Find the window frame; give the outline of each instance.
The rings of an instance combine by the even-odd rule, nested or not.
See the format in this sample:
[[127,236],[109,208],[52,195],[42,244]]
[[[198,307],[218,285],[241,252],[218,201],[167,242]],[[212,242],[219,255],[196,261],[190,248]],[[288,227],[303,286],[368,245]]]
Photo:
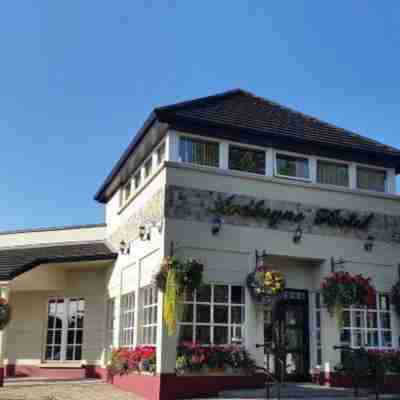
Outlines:
[[[241,333],[241,345],[244,345],[245,339],[245,328],[247,319],[246,310],[246,301],[245,286],[240,284],[210,283],[211,288],[210,301],[208,302],[197,300],[197,289],[192,295],[192,300],[183,300],[181,304],[184,306],[185,304],[193,306],[193,321],[187,322],[178,321],[178,326],[179,330],[183,326],[191,326],[193,330],[192,335],[192,341],[198,343],[196,330],[197,326],[205,326],[210,328],[210,343],[201,343],[202,346],[229,346],[233,344],[232,340],[233,336],[231,330],[239,328]],[[215,286],[228,286],[228,302],[226,303],[214,301],[214,296]],[[224,323],[214,322],[214,312],[216,306],[223,306],[228,308],[228,322]],[[228,332],[227,343],[221,344],[215,344],[214,337],[214,327],[226,327]],[[197,322],[197,305],[204,305],[210,307],[210,318],[209,322]],[[232,287],[242,287],[243,303],[232,303]],[[232,307],[241,307],[242,322],[240,324],[236,323],[232,323]],[[178,337],[180,340],[180,331]]]
[[[120,330],[119,328],[120,334],[119,343],[120,347],[135,347],[135,328],[137,315],[136,314],[136,305],[137,297],[135,291],[131,291],[121,295],[120,300]],[[125,298],[129,299],[129,296],[133,296],[133,301],[124,303]],[[131,307],[126,307],[126,304],[131,304]],[[127,320],[128,324],[124,325]]]
[[[311,168],[312,160],[311,156],[308,155],[291,152],[284,151],[274,150],[274,176],[280,178],[292,180],[302,181],[305,182],[314,183],[312,177]],[[307,160],[308,164],[308,174],[309,176],[307,178],[288,175],[279,174],[278,171],[278,156],[280,155]]]
[[[357,190],[369,193],[374,193],[385,194],[389,193],[389,170],[386,168],[377,166],[373,166],[365,164],[359,164],[358,162],[355,166],[355,187]],[[373,170],[371,171],[384,172],[385,174],[385,180],[384,191],[379,191],[372,189],[360,188],[358,185],[358,169]]]
[[[182,132],[179,136],[178,145],[178,158],[179,162],[202,167],[215,168],[221,169],[221,159],[220,152],[222,141],[211,138],[187,134]],[[206,144],[215,144],[218,150],[217,155],[218,159],[216,165],[209,165],[196,163],[191,161],[183,160],[182,157],[181,150],[182,140],[189,140]]]
[[[157,344],[158,316],[159,311],[158,308],[158,302],[159,296],[157,287],[153,285],[148,285],[140,288],[140,316],[139,333],[138,340],[141,346],[154,346]],[[154,343],[144,340],[145,336],[144,332],[147,330],[151,331],[150,332],[150,338],[152,332],[155,331],[154,339]],[[151,293],[153,301],[145,304],[146,292]],[[152,315],[152,319],[146,316],[147,313]]]
[[[342,331],[346,330],[350,332],[350,346],[353,348],[358,348],[363,347],[367,349],[386,350],[394,349],[394,342],[395,344],[394,336],[395,330],[393,329],[395,320],[393,317],[393,308],[390,302],[389,294],[385,293],[377,293],[376,301],[377,307],[369,309],[365,307],[356,307],[344,308],[342,312],[350,312],[350,326],[345,326],[343,320],[343,325],[340,329],[340,343],[343,344],[341,337]],[[367,334],[371,332],[376,332],[378,337],[378,346],[368,346],[367,341]],[[375,313],[377,322],[376,328],[372,328],[368,327],[367,319],[368,313]],[[382,346],[382,334],[386,332],[390,332],[391,338],[391,346]],[[353,320],[353,314],[357,313],[362,312],[363,326],[357,327]],[[388,314],[390,318],[390,328],[382,328],[381,314]],[[355,331],[359,331],[362,332],[363,338],[363,342],[361,346],[355,345]],[[382,309],[380,303],[380,296],[385,296],[388,305],[388,309]]]
[[[154,152],[156,156],[156,167],[159,167],[166,159],[166,149],[167,151],[166,141],[164,140],[156,147]],[[162,160],[160,156],[160,151],[162,148],[163,150],[162,155],[163,153]]]
[[[152,158],[153,153],[144,161],[143,165],[144,175],[144,180],[145,180],[149,179],[152,175],[153,169],[153,156]],[[149,165],[149,169],[148,167]]]
[[[237,172],[242,172],[248,174],[253,174],[259,176],[265,176],[267,172],[267,154],[266,150],[249,147],[245,145],[239,144],[235,144],[228,142],[228,170],[234,171]],[[264,170],[261,174],[261,172],[250,171],[233,168],[231,166],[231,148],[237,148],[257,153],[263,153],[264,155]]]
[[[349,163],[344,161],[340,161],[336,159],[332,159],[326,158],[318,157],[316,158],[316,162],[315,169],[316,167],[315,176],[315,182],[316,184],[335,188],[351,188],[351,170],[352,166],[351,163]],[[334,164],[347,167],[348,177],[348,182],[347,186],[342,185],[338,185],[327,183],[319,182],[318,179],[318,164],[319,162],[331,164]]]

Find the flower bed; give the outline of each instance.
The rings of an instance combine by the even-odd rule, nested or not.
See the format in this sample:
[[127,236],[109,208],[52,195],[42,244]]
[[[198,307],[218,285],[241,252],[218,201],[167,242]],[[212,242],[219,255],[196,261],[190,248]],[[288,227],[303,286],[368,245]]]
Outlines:
[[242,347],[233,345],[228,347],[216,346],[202,346],[195,343],[185,343],[180,344],[177,350],[176,370],[179,375],[190,374],[198,374],[225,373],[229,372],[238,374],[239,373],[252,374],[255,369],[255,363],[247,351]]
[[156,367],[156,349],[152,346],[140,346],[133,349],[127,348],[121,348],[113,350],[108,367],[107,365],[108,372],[111,376],[127,374],[131,372],[139,372],[155,373]]

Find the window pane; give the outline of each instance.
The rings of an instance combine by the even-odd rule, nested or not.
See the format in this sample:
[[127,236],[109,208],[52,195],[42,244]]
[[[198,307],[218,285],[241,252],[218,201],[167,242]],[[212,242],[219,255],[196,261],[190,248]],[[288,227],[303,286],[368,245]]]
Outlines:
[[180,341],[187,341],[191,342],[194,340],[193,335],[193,326],[189,325],[181,325],[180,328]]
[[164,160],[165,158],[165,152],[166,146],[165,148],[165,143],[164,143],[158,148],[157,153],[157,162],[159,166]]
[[372,347],[377,347],[379,346],[378,337],[378,331],[368,331],[367,334],[367,346]]
[[350,333],[351,331],[347,329],[342,329],[344,330],[341,330],[340,340],[342,345],[346,345],[350,346],[351,344],[351,335]]
[[357,167],[357,187],[361,189],[374,190],[374,191],[385,192],[386,186],[386,172],[384,171],[367,168],[361,167]]
[[377,328],[377,313],[375,312],[367,312],[367,328]]
[[135,190],[139,188],[141,183],[141,173],[139,170],[134,176],[134,184]]
[[211,286],[209,285],[203,285],[205,286],[201,286],[200,289],[197,290],[197,296],[196,298],[197,302],[206,302],[210,303],[211,301]]
[[229,169],[250,172],[265,175],[265,151],[254,150],[241,147],[233,146],[229,146]]
[[152,158],[150,157],[148,161],[147,160],[144,167],[145,169],[145,176],[146,178],[150,176],[152,169]]
[[202,305],[198,304],[196,307],[197,312],[196,313],[196,321],[198,322],[209,323],[210,321],[210,306],[208,305]]
[[228,327],[226,326],[220,327],[222,326],[217,326],[215,327],[214,328],[214,345],[223,345],[228,344]]
[[231,323],[236,324],[240,324],[244,322],[244,307],[232,307],[231,310]]
[[380,313],[380,317],[381,327],[383,329],[391,329],[391,322],[390,313],[384,312],[386,313]]
[[392,345],[392,336],[390,331],[383,331],[382,333],[381,331],[382,346],[385,347],[391,347]]
[[228,306],[214,306],[214,323],[228,323]]
[[349,174],[347,165],[330,162],[322,161],[317,161],[317,182],[321,183],[342,186],[349,186]]
[[229,287],[225,285],[215,285],[214,288],[214,303],[228,303],[229,291]]
[[182,322],[193,322],[193,304],[185,304],[183,305]]
[[231,302],[235,304],[244,304],[244,291],[242,286],[232,286],[231,289],[231,298],[232,296]]
[[208,326],[197,326],[196,329],[196,342],[198,342],[202,344],[210,344],[210,327]]
[[180,143],[180,157],[183,162],[191,163],[208,166],[219,167],[219,145],[218,143],[203,141],[187,138],[181,138]]
[[279,175],[295,177],[304,178],[309,178],[309,164],[308,159],[290,156],[281,154],[277,154],[276,158],[277,172]]

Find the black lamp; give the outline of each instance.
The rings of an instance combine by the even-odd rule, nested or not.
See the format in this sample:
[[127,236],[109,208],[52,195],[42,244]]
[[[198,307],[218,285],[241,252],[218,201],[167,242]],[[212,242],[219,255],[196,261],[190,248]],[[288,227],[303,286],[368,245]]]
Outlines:
[[303,234],[303,231],[300,225],[296,228],[296,229],[294,233],[293,240],[293,242],[297,244],[301,242]]
[[222,221],[220,217],[215,217],[212,222],[212,235],[218,235],[221,229],[222,223]]
[[130,252],[130,246],[122,239],[120,243],[120,253],[124,255],[131,253]]
[[366,240],[364,244],[364,249],[368,252],[372,252],[374,244],[374,240],[375,240],[374,236],[370,235],[366,238]]
[[149,240],[151,239],[150,233],[150,229],[149,229],[144,225],[140,225],[139,228],[139,236],[142,241]]

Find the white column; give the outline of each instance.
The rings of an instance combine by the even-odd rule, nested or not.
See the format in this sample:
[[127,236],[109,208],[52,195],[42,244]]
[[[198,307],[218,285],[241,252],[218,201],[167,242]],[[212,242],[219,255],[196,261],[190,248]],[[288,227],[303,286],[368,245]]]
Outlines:
[[396,194],[396,189],[397,191],[396,184],[396,174],[395,169],[389,169],[387,173],[387,189],[388,193],[392,194]]
[[228,169],[229,167],[229,144],[225,142],[220,142],[219,145],[219,168],[224,169]]
[[[4,382],[5,369],[4,361],[5,355],[6,333],[6,328],[2,329],[4,330],[0,330],[0,387],[2,387]],[[10,292],[9,283],[5,284],[0,284],[0,297],[3,298],[9,302],[10,294]]]
[[312,157],[314,156],[310,157],[310,178],[313,183],[317,182],[317,161],[316,157]]
[[351,163],[349,166],[349,184],[350,188],[355,189],[357,188],[357,167],[355,163]]
[[175,162],[179,161],[179,135],[176,131],[172,130],[169,130],[167,134],[166,141],[166,160],[169,161],[175,161]]
[[270,148],[266,150],[266,168],[265,175],[268,176],[274,176],[274,162],[275,164],[274,157],[275,155],[273,149],[270,149]]
[[246,320],[244,336],[245,336],[245,347],[250,354],[256,362],[257,366],[264,367],[264,348],[256,348],[257,344],[264,344],[264,319],[262,306],[256,306],[253,301],[247,289],[246,290],[245,297],[246,305],[245,310]]

